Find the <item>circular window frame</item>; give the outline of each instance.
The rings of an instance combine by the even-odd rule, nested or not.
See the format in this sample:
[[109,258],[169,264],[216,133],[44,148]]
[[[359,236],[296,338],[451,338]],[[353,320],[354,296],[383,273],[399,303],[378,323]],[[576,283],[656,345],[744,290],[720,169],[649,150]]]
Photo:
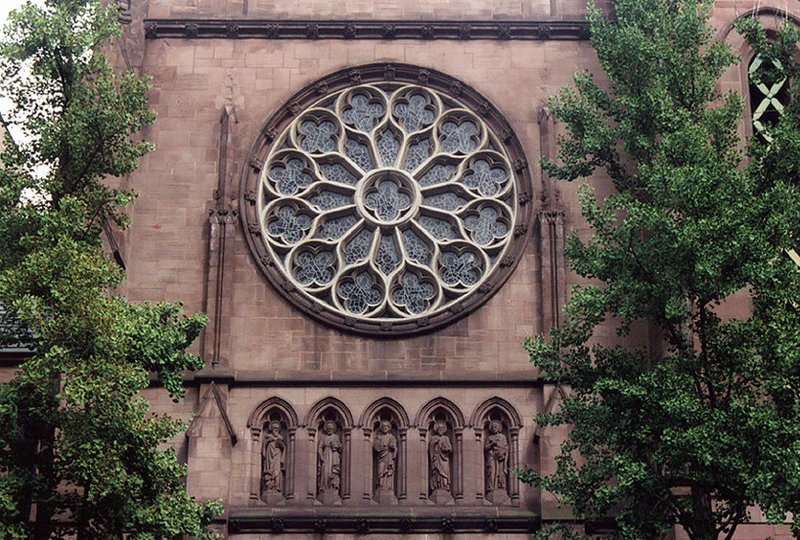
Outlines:
[[[248,245],[258,267],[277,291],[294,306],[315,320],[345,332],[378,337],[400,337],[429,332],[453,323],[471,313],[490,299],[511,276],[523,255],[533,214],[533,187],[530,168],[522,146],[508,122],[496,107],[472,87],[439,71],[412,65],[392,63],[376,63],[341,70],[328,75],[301,89],[269,117],[251,146],[247,163],[242,172],[239,204],[243,230]],[[329,308],[307,296],[285,276],[274,260],[266,245],[258,213],[257,195],[263,168],[274,144],[286,128],[311,105],[328,95],[357,85],[370,83],[407,83],[429,88],[463,103],[488,126],[502,145],[512,167],[517,199],[517,218],[508,244],[501,259],[477,289],[451,304],[448,308],[431,315],[391,321],[365,319]]]

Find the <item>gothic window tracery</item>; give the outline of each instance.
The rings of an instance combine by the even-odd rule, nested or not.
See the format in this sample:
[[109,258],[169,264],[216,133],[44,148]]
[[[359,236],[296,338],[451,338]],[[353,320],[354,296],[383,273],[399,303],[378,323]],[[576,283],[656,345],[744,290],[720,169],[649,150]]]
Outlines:
[[302,296],[302,306],[315,306],[307,311],[371,332],[391,328],[396,332],[415,331],[435,319],[436,325],[463,312],[456,304],[475,305],[480,287],[496,273],[509,274],[500,263],[518,239],[512,232],[520,219],[520,181],[505,146],[509,136],[501,140],[485,120],[486,111],[478,112],[457,98],[425,85],[396,81],[377,81],[350,85],[293,110],[293,117],[273,141],[257,182],[252,230],[262,233],[252,239],[267,251],[259,260],[269,262],[269,274],[291,284],[280,288]]
[[767,142],[771,142],[770,129],[775,126],[783,113],[784,107],[789,102],[789,84],[785,77],[778,75],[780,67],[777,61],[764,60],[760,55],[756,55],[751,61],[748,68],[749,92],[749,98],[753,133],[761,137]]

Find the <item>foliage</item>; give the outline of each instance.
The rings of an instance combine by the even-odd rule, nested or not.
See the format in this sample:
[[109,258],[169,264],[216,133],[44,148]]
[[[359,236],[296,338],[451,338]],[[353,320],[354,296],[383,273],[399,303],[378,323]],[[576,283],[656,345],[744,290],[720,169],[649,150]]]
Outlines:
[[124,278],[124,271],[104,256],[101,232],[105,223],[127,226],[124,207],[133,200],[135,193],[111,186],[111,178],[131,173],[152,145],[136,139],[136,132],[156,119],[145,103],[149,82],[130,73],[116,75],[103,51],[119,32],[116,11],[91,0],[46,0],[41,8],[29,3],[10,15],[0,52],[1,93],[16,106],[10,121],[23,129],[23,142],[16,146],[7,138],[0,171],[0,304],[4,309],[3,343],[19,342],[21,327],[35,351],[10,382],[0,385],[0,538],[46,538],[51,537],[156,539],[183,534],[210,538],[206,526],[220,509],[217,503],[198,504],[185,493],[185,468],[178,463],[173,449],[163,447],[185,426],[169,417],[153,415],[139,393],[150,385],[149,372],[155,372],[174,400],[183,396],[182,373],[202,368],[202,360],[186,352],[206,323],[205,315],[183,316],[180,304],[132,304],[114,293]]
[[[588,185],[580,189],[581,212],[594,232],[590,239],[570,238],[565,252],[572,269],[588,281],[572,291],[563,327],[551,330],[550,339],[535,338],[525,343],[532,359],[545,376],[571,389],[556,413],[540,416],[542,424],[572,426],[551,476],[527,472],[522,479],[554,493],[581,518],[615,517],[620,539],[661,539],[676,522],[695,540],[731,538],[737,526],[749,520],[748,507],[758,503],[772,522],[782,522],[788,513],[800,511],[800,346],[800,272],[783,251],[796,246],[800,225],[798,98],[774,132],[775,142],[751,141],[749,167],[743,167],[737,132],[743,105],[736,94],[719,95],[716,82],[738,60],[724,43],[712,41],[713,32],[708,23],[712,0],[615,0],[613,17],[605,18],[595,6],[589,12],[593,45],[608,81],[602,85],[586,72],[575,75],[575,88],[563,90],[550,104],[568,132],[560,141],[560,163],[543,162],[548,173],[566,181],[590,176],[599,168],[613,181],[615,192],[599,202]],[[763,54],[778,54],[786,70],[797,70],[792,58],[796,35],[785,29],[779,45],[771,46],[750,22],[743,27]],[[725,304],[733,298],[750,300],[753,309],[739,318],[724,317]],[[618,339],[599,343],[595,334],[600,325],[616,327]],[[659,337],[650,340],[630,331],[633,324]]]

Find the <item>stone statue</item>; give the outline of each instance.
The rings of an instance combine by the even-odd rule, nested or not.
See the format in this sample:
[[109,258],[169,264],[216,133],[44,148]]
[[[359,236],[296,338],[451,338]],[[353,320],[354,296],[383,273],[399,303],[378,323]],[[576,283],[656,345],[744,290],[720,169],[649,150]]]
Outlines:
[[486,458],[486,486],[487,498],[492,502],[497,504],[506,502],[509,499],[507,489],[507,464],[509,452],[509,446],[507,437],[502,432],[502,423],[496,420],[492,420],[489,425],[489,434],[484,443]]
[[396,503],[397,501],[394,491],[394,481],[396,466],[396,459],[398,451],[397,446],[397,440],[391,432],[391,423],[387,420],[381,420],[377,434],[373,443],[373,448],[377,466],[377,475],[376,482],[377,486],[376,497],[379,503]]
[[433,433],[430,438],[428,449],[430,464],[430,472],[429,472],[431,499],[438,504],[444,504],[452,500],[451,491],[451,475],[450,456],[452,455],[453,449],[450,439],[446,434],[447,430],[447,425],[441,421],[437,421],[434,425]]
[[318,447],[318,488],[320,499],[324,504],[331,504],[340,501],[341,469],[341,458],[342,444],[339,436],[336,432],[336,423],[328,419],[324,424]]
[[277,421],[272,421],[269,425],[269,429],[265,435],[262,452],[263,466],[263,472],[262,476],[264,485],[264,491],[268,494],[282,493],[283,489],[283,472],[285,468],[285,440],[281,433],[281,424]]

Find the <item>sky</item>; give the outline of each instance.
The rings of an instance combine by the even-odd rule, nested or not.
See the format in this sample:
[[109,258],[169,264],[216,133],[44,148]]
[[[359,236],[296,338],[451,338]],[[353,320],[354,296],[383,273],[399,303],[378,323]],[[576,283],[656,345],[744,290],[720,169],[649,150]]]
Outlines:
[[9,11],[18,7],[25,2],[22,0],[0,0],[0,26],[4,26]]
[[[24,4],[26,0],[0,0],[0,34],[5,26],[8,14],[12,10]],[[6,113],[10,110],[11,104],[6,100],[0,98],[0,113],[7,117]],[[12,125],[9,130],[12,136],[19,141],[21,137],[20,134]],[[35,4],[40,2],[35,0]]]

